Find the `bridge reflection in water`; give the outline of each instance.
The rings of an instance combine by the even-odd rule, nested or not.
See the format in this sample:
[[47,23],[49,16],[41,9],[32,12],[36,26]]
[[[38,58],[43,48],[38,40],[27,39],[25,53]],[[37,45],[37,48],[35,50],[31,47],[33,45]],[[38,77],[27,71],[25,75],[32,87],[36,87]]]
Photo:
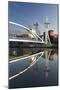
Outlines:
[[[10,55],[9,66],[9,82],[10,88],[23,87],[33,86],[37,86],[52,85],[57,85],[58,83],[58,72],[57,74],[58,68],[58,63],[57,58],[58,54],[57,50],[53,49],[40,49],[40,51],[37,47],[36,51],[34,48],[29,49],[31,48],[23,48],[19,58],[18,59],[15,55],[12,59]],[[16,54],[18,50],[19,49],[16,49]],[[25,51],[27,52],[24,52]],[[14,58],[15,57],[17,58]]]

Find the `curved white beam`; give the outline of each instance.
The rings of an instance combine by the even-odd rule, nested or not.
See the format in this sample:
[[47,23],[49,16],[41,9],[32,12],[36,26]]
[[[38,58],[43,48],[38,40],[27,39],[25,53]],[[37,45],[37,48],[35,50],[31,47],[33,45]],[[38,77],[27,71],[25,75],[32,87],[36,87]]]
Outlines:
[[30,65],[31,66],[29,66],[22,71],[21,71],[18,73],[10,77],[9,76],[9,80],[10,80],[22,74],[32,67],[36,62],[40,59],[44,52],[42,52],[40,57],[36,60],[33,61]]
[[8,22],[11,24],[16,25],[25,29],[31,33],[32,33],[32,34],[35,38],[38,37],[43,43],[44,41],[35,33],[34,33],[28,28],[23,25],[10,21]]
[[16,25],[28,30],[30,30],[30,29],[20,24],[10,21],[8,22],[11,24]]
[[30,29],[20,24],[10,21],[9,22],[9,23],[15,25],[23,28],[30,32],[35,38],[36,38],[36,37]]
[[31,55],[24,57],[17,59],[14,60],[10,59],[9,64],[10,64],[21,61],[21,60],[25,59],[36,56],[44,52],[41,52]]

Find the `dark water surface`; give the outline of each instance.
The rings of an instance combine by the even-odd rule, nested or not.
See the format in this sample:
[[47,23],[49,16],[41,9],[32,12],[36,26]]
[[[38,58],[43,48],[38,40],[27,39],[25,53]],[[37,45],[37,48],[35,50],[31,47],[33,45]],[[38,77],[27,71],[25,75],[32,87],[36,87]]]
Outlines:
[[[10,63],[10,60],[9,63],[9,88],[18,88],[33,87],[48,86],[54,85],[52,86],[58,85],[58,54],[57,49],[43,49],[37,48],[39,49],[32,48],[28,49],[30,48],[24,48],[21,50],[20,51],[19,55],[17,53],[18,57],[20,54],[20,56],[24,56],[22,55],[26,54],[28,55],[27,58],[24,58],[19,60],[15,62]],[[16,49],[16,54],[17,52],[17,50],[20,50],[18,49]]]

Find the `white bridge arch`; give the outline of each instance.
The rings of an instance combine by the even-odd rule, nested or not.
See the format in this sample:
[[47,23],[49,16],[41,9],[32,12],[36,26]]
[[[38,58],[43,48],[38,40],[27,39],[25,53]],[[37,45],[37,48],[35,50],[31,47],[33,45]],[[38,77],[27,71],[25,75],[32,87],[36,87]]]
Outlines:
[[[26,30],[34,36],[35,40],[25,40],[21,39],[9,38],[9,42],[10,41],[14,42],[12,41],[21,42],[27,42],[40,43],[46,43],[41,39],[43,38],[40,38],[38,34],[34,32],[33,32],[27,27],[26,27],[23,25],[10,21],[7,23],[14,25],[24,28]],[[39,40],[37,40],[38,37]]]

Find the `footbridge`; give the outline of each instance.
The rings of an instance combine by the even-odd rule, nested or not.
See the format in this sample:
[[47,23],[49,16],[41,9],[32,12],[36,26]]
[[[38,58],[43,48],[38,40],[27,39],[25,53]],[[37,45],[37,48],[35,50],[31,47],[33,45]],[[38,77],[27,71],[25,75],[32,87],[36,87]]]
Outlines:
[[[19,27],[20,32],[19,33],[18,31],[18,27],[15,34],[15,31],[14,33],[10,33],[9,31],[9,41],[14,42],[26,42],[39,43],[45,43],[41,37],[32,29],[32,30],[29,28],[21,24],[16,23],[11,21],[9,21],[8,23],[9,25],[13,25],[10,27],[10,30],[12,26],[14,27],[14,30],[16,26]],[[25,35],[23,39],[24,32],[26,32],[28,33],[28,36],[27,39]],[[25,31],[23,31],[24,28]],[[17,33],[17,31],[18,32],[18,36]],[[21,32],[22,30],[23,32]]]

